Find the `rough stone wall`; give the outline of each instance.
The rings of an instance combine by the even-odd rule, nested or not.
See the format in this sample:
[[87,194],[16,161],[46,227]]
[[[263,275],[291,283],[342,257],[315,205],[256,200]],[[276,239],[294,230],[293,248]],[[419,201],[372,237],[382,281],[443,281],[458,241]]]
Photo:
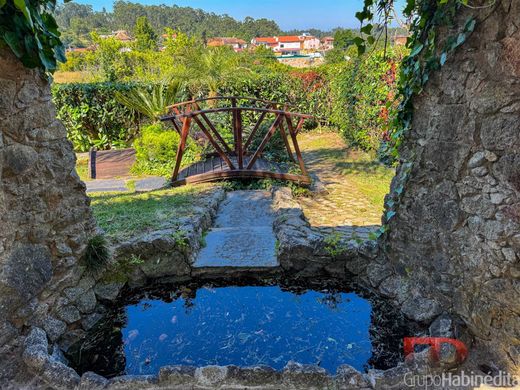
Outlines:
[[[48,82],[43,79],[37,71],[27,70],[8,50],[0,49],[0,357],[0,380],[13,374],[16,366],[13,362],[17,361],[17,336],[25,332],[29,322],[47,323],[47,313],[65,287],[76,284],[84,271],[77,262],[85,248],[88,236],[94,231],[94,225],[84,187],[75,171],[75,156],[63,125],[56,119]],[[64,328],[64,323],[54,325]]]
[[[520,343],[520,24],[520,2],[516,0],[498,0],[495,7],[476,11],[464,9],[459,20],[463,24],[471,12],[479,19],[476,30],[468,41],[452,55],[443,68],[429,82],[424,91],[414,102],[415,111],[412,131],[405,140],[402,155],[413,160],[413,168],[396,215],[390,222],[391,231],[386,240],[386,251],[397,277],[390,284],[412,287],[402,298],[404,310],[429,312],[433,316],[444,309],[461,316],[478,339],[488,341],[518,365],[518,347]],[[404,173],[399,171],[393,183],[395,187]]]

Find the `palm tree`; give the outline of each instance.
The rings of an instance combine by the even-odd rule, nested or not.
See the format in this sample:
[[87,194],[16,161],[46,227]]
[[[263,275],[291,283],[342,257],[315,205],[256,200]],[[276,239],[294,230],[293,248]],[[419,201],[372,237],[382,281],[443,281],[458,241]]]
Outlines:
[[168,107],[176,103],[181,87],[181,83],[176,80],[168,83],[162,83],[156,84],[151,87],[138,87],[125,92],[116,92],[115,97],[117,101],[129,108],[144,115],[155,122],[159,120],[161,116],[167,113],[167,107]]
[[185,79],[195,81],[207,89],[209,93],[209,97],[217,96],[218,92],[218,88],[231,78],[236,77],[247,69],[239,66],[239,58],[228,47],[216,47],[206,49],[190,51],[185,57],[186,72]]

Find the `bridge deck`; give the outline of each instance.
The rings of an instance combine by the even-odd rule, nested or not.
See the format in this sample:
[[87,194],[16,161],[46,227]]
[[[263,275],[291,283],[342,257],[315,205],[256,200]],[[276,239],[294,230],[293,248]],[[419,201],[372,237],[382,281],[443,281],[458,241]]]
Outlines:
[[[177,179],[172,182],[173,187],[182,185],[216,181],[233,178],[269,178],[292,181],[302,184],[310,184],[310,180],[308,176],[293,174],[283,171],[280,165],[268,161],[262,158],[257,159],[251,169],[238,169],[230,170],[228,165],[218,156],[212,156],[203,161],[195,163],[181,170],[178,175]],[[244,156],[244,166],[248,166],[251,156]],[[235,166],[238,165],[237,161],[237,157],[229,156],[230,160]]]
[[[169,122],[180,135],[172,181],[173,186],[235,178],[270,178],[293,181],[303,184],[311,184],[297,141],[297,136],[305,121],[313,117],[309,115],[287,111],[288,104],[284,104],[243,97],[214,97],[205,99],[198,99],[173,105],[168,108],[168,114],[160,118],[162,121]],[[194,137],[193,125],[197,126],[213,149],[215,153],[205,160],[191,165],[185,169],[180,170],[188,136]],[[280,135],[284,143],[289,160],[298,164],[301,174],[293,174],[279,165],[271,163],[263,159],[263,151],[276,133]],[[212,120],[213,115],[228,117],[234,139],[226,141]],[[244,101],[267,104],[267,107],[239,106],[238,103]],[[255,136],[259,136],[261,143],[252,150],[252,144]],[[215,103],[229,100],[229,106],[216,107]],[[200,108],[203,102],[213,102],[205,109]]]

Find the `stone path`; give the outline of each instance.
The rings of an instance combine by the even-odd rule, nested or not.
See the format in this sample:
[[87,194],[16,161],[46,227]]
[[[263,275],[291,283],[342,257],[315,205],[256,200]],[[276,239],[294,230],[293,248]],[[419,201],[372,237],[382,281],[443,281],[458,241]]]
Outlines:
[[166,185],[166,179],[159,177],[148,177],[140,179],[101,179],[85,181],[88,193],[97,192],[127,192],[131,190],[129,187],[129,183],[134,183],[136,191],[149,191],[159,189]]
[[272,197],[271,193],[266,191],[236,191],[227,193],[227,198],[220,206],[214,226],[205,237],[205,246],[200,252],[193,267],[252,267],[257,268],[278,266],[275,244],[276,240],[273,230],[274,215],[271,209]]
[[378,228],[381,222],[382,209],[375,207],[341,171],[338,167],[337,161],[346,158],[348,149],[338,133],[324,132],[322,133],[304,133],[299,137],[299,141],[305,163],[315,183],[314,187],[315,195],[311,197],[303,197],[299,200],[305,215],[312,227],[317,229],[326,234],[336,231],[342,234],[361,239],[367,239],[370,233]]

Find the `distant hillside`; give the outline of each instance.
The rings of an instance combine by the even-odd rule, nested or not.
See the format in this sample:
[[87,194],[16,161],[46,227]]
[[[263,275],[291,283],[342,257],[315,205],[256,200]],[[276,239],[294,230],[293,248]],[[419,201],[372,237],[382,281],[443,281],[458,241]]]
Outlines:
[[165,27],[177,29],[193,36],[204,37],[226,36],[242,38],[248,41],[255,36],[281,35],[282,31],[275,21],[264,19],[256,19],[248,17],[243,21],[239,21],[227,15],[220,15],[189,7],[169,6],[163,5],[151,6],[123,1],[115,1],[112,13],[104,11],[99,12],[93,11],[92,6],[70,2],[59,6],[55,12],[58,24],[62,31],[64,41],[68,44],[80,44],[88,38],[88,34],[93,30],[103,33],[121,29],[132,31],[134,27],[136,19],[141,16],[146,16],[157,33],[162,33]]
[[92,6],[69,2],[58,6],[55,13],[58,24],[63,34],[62,38],[67,45],[82,46],[88,44],[90,31],[96,31],[104,35],[115,30],[124,30],[133,31],[136,19],[141,16],[146,16],[151,24],[158,34],[162,33],[165,27],[176,29],[192,36],[203,37],[235,37],[250,41],[253,37],[298,34],[306,32],[319,37],[333,35],[335,31],[323,31],[316,29],[283,32],[275,21],[263,18],[257,19],[246,17],[243,21],[239,21],[227,15],[220,15],[189,7],[159,5],[159,6],[140,4],[119,0],[114,3],[113,12],[97,12],[93,10]]

